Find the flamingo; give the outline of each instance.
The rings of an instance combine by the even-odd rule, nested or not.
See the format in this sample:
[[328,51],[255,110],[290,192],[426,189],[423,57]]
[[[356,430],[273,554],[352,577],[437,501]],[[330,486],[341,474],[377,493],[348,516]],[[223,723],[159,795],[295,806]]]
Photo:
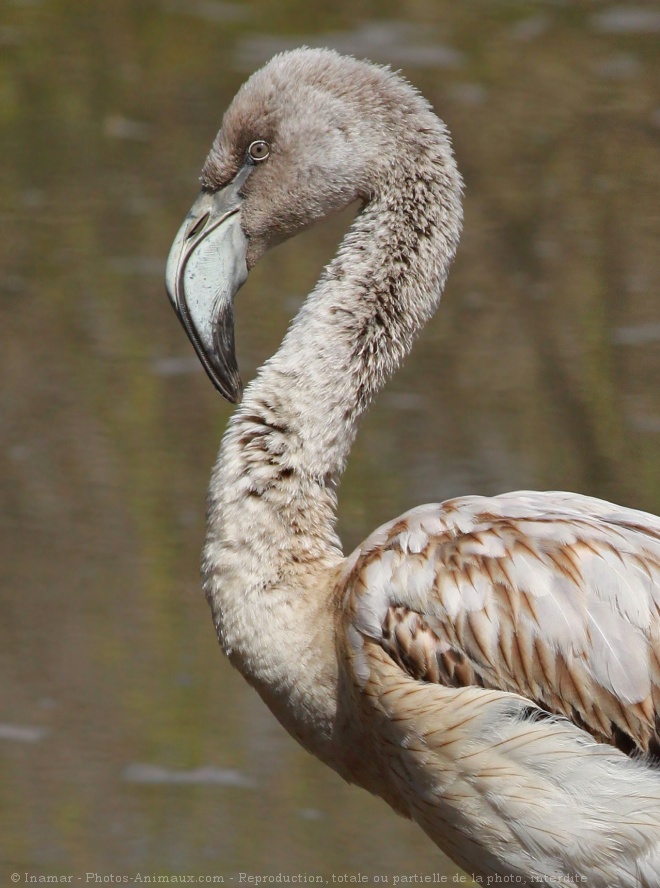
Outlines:
[[[660,518],[575,493],[526,491],[490,497],[470,496],[418,507],[378,529],[346,557],[335,530],[338,483],[356,432],[357,420],[412,347],[415,336],[437,308],[462,227],[462,184],[446,128],[417,90],[391,70],[326,50],[302,49],[278,55],[248,79],[227,110],[202,171],[202,190],[173,242],[165,273],[169,298],[214,386],[237,407],[226,430],[210,483],[207,532],[202,563],[204,585],[221,648],[295,740],[346,779],[383,798],[395,811],[414,820],[445,853],[483,884],[586,884],[591,888],[660,887]],[[233,336],[233,297],[267,249],[357,200],[362,208],[275,353],[242,394]]]

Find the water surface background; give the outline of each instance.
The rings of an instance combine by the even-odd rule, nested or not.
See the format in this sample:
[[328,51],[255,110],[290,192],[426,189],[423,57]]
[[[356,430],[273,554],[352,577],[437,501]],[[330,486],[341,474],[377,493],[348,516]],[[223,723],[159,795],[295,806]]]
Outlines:
[[[660,512],[660,323],[658,229],[660,107],[657,58],[660,5],[571,2],[497,2],[441,0],[335,0],[331,12],[308,0],[229,2],[217,0],[5,0],[0,7],[0,285],[2,312],[0,341],[0,883],[11,873],[136,874],[398,874],[455,872],[419,830],[358,789],[349,787],[295,745],[220,655],[197,575],[208,475],[229,410],[201,372],[163,292],[164,261],[172,238],[196,194],[198,172],[225,108],[245,76],[281,48],[324,44],[403,69],[449,124],[467,188],[465,233],[440,311],[364,422],[341,491],[340,530],[347,552],[374,527],[419,502],[520,488],[571,489]],[[347,213],[265,257],[237,299],[237,351],[245,380],[273,350],[350,220]]]

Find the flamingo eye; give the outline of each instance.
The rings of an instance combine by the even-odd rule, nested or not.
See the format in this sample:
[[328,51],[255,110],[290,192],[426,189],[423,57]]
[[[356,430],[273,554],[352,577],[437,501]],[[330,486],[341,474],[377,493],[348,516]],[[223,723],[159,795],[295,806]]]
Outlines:
[[270,146],[265,140],[256,140],[251,143],[247,149],[247,153],[251,161],[257,163],[266,160],[270,153]]

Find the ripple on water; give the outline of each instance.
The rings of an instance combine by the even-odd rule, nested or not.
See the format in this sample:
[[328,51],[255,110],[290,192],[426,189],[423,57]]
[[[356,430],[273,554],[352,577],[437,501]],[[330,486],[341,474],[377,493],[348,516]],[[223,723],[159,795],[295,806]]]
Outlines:
[[612,332],[612,339],[613,343],[618,345],[635,346],[645,345],[660,342],[660,323],[648,323],[644,324],[617,327]]
[[369,57],[372,61],[405,66],[444,68],[459,68],[465,63],[462,52],[444,44],[428,42],[428,29],[416,24],[395,21],[365,23],[351,31],[325,33],[288,38],[277,35],[252,35],[245,37],[239,42],[236,57],[236,65],[239,70],[249,70],[269,60],[274,54],[304,45],[311,47],[329,47],[342,53],[359,57]]
[[24,743],[35,743],[41,740],[48,732],[46,728],[34,726],[28,726],[0,723],[0,740],[7,740]]
[[592,28],[596,31],[603,33],[630,34],[650,34],[660,32],[660,11],[639,7],[617,6],[593,15],[590,20]]
[[149,784],[222,785],[220,786],[251,789],[255,787],[255,781],[236,769],[207,766],[186,770],[172,769],[156,765],[137,763],[126,766],[122,776],[126,782]]

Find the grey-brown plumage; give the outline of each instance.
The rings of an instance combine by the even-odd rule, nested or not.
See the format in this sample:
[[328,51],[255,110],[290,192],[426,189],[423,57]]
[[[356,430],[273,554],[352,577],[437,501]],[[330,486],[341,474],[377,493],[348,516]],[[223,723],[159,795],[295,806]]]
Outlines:
[[222,648],[293,736],[346,779],[361,785],[419,823],[438,845],[474,875],[515,877],[520,884],[584,877],[591,888],[660,885],[660,776],[647,753],[657,750],[660,697],[660,518],[573,494],[525,492],[487,499],[477,497],[420,507],[379,530],[346,559],[335,532],[336,486],[353,440],[357,419],[412,346],[415,335],[436,308],[461,230],[461,185],[446,129],[419,94],[389,70],[320,50],[302,50],[278,56],[247,81],[228,110],[202,173],[203,192],[175,240],[166,271],[171,300],[213,382],[229,399],[238,400],[241,388],[233,352],[232,299],[247,273],[267,248],[357,199],[362,209],[275,355],[263,366],[232,417],[212,476],[203,578]]

